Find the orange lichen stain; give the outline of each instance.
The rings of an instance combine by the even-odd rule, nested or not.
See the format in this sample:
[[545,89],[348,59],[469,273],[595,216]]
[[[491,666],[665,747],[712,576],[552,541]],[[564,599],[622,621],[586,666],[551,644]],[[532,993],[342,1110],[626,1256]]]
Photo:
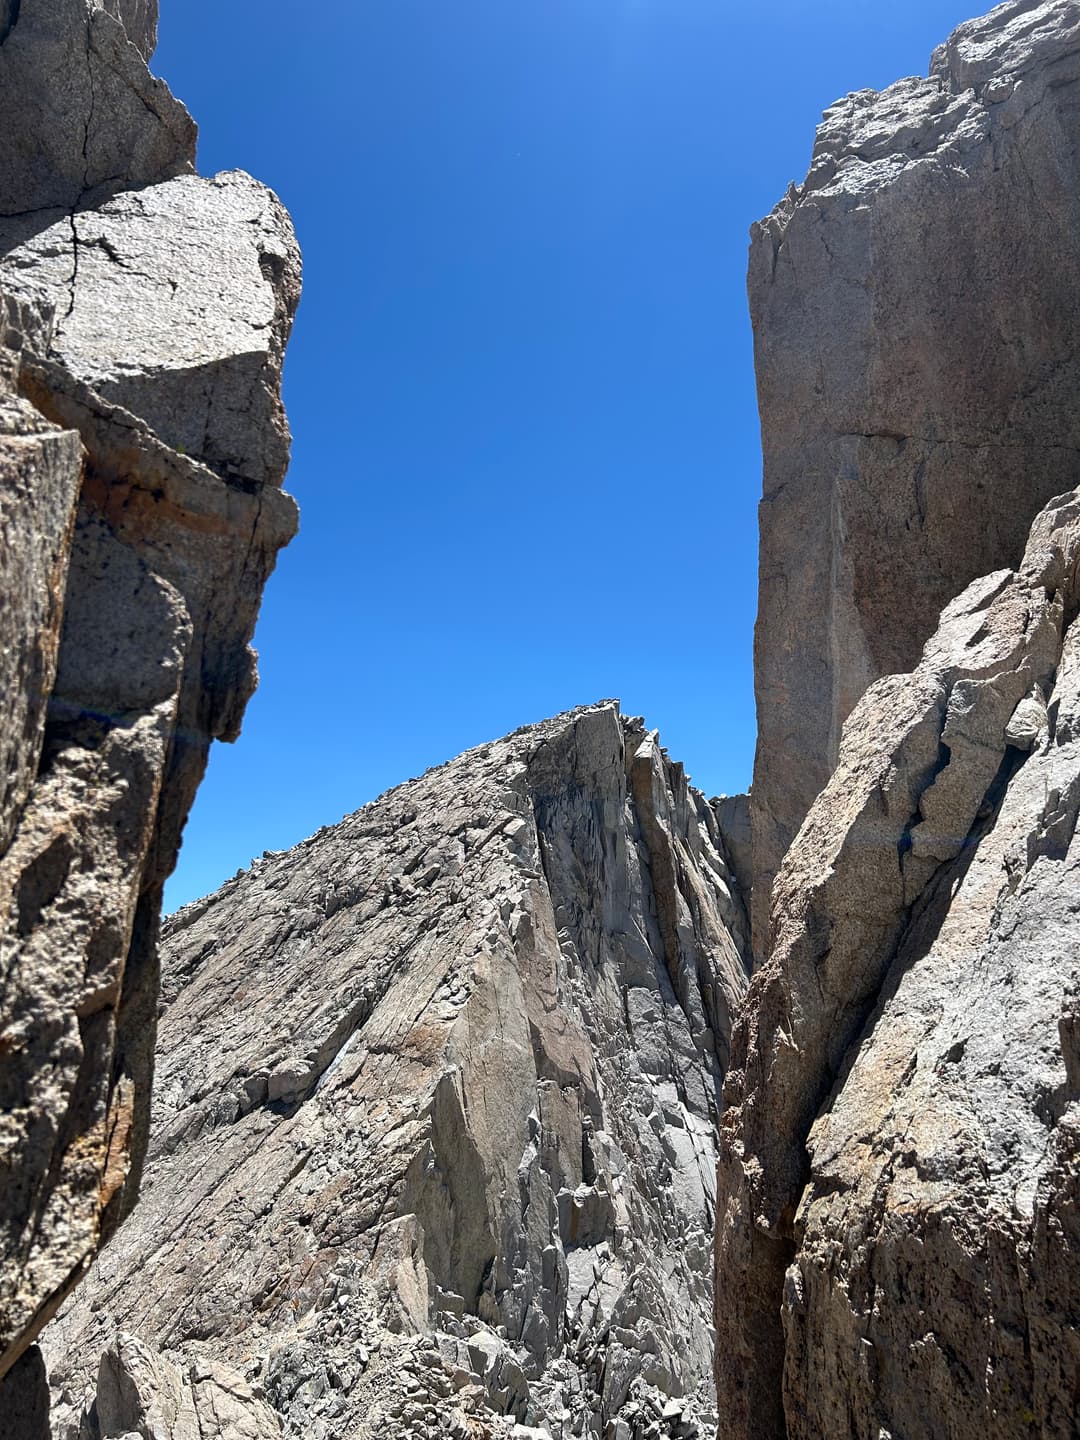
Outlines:
[[116,1088],[105,1123],[107,1135],[104,1163],[100,1184],[99,1202],[103,1211],[114,1197],[124,1187],[129,1169],[131,1136],[134,1122],[134,1085],[128,1078],[122,1078]]
[[441,1058],[445,1050],[447,1033],[445,1023],[420,1023],[412,1028],[405,1036],[402,1049],[410,1059],[418,1059],[427,1064],[432,1064]]

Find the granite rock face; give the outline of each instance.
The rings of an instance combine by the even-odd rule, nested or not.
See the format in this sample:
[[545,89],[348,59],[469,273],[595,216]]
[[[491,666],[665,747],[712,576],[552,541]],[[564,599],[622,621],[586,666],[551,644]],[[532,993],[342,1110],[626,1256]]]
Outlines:
[[194,171],[196,127],[185,109],[146,67],[156,39],[157,0],[9,0],[0,10],[0,132],[6,137],[0,171],[0,219],[53,209],[71,214],[111,194]]
[[[300,293],[299,253],[285,212],[272,193],[242,172],[228,172],[209,180],[187,175],[143,189],[115,194],[95,208],[52,219],[50,214],[0,223],[0,285],[16,296],[50,305],[57,315],[51,350],[71,372],[106,398],[140,416],[171,447],[237,482],[280,484],[288,460],[289,435],[280,399],[280,378],[286,338]],[[125,316],[118,334],[116,315]]]
[[[134,1202],[146,1147],[158,987],[156,942],[161,895],[213,739],[234,739],[257,675],[250,642],[263,586],[296,521],[294,503],[276,487],[284,472],[288,440],[278,396],[284,345],[298,293],[298,258],[289,223],[274,198],[243,176],[200,182],[192,172],[195,127],[148,67],[158,12],[150,0],[23,0],[0,7],[0,511],[0,1111],[0,1412],[35,1440],[45,1413],[44,1370],[31,1344]],[[220,261],[214,287],[208,255],[211,230]]]
[[861,698],[845,727],[836,771],[808,814],[775,882],[772,955],[755,977],[735,1033],[722,1122],[716,1283],[721,1437],[958,1437],[1072,1434],[1080,1375],[1080,1344],[1074,1324],[1080,1283],[1078,1192],[1080,1096],[1075,1015],[1080,973],[1077,813],[1080,806],[1080,624],[1080,496],[1073,491],[1039,514],[1020,571],[999,571],[971,584],[947,609],[915,672],[879,680]]
[[[711,1271],[717,1102],[732,1013],[747,987],[748,936],[714,812],[641,725],[607,702],[519,732],[405,784],[288,853],[268,856],[217,893],[167,922],[153,1133],[142,1200],[48,1338],[59,1437],[120,1434],[104,1417],[97,1358],[130,1333],[181,1377],[211,1358],[241,1375],[288,1437],[651,1436],[705,1435],[716,1419],[712,1392]],[[247,1433],[203,1424],[202,1440]],[[141,1388],[143,1408],[162,1387],[156,1379]]]
[[751,806],[754,943],[759,965],[734,1031],[721,1121],[716,1272],[719,1440],[972,1440],[1074,1436],[1080,1391],[1077,998],[1080,988],[1078,909],[1080,515],[1075,340],[1080,252],[1080,4],[1011,2],[960,28],[934,56],[930,78],[848,97],[825,114],[809,176],[754,233],[751,280],[766,467],[756,668],[760,733]]
[[933,56],[930,76],[848,96],[825,113],[808,175],[754,231],[749,277],[765,461],[759,608],[754,652],[759,732],[752,796],[755,948],[765,954],[771,883],[784,853],[836,763],[841,726],[868,685],[880,676],[912,669],[945,604],[978,575],[1019,563],[1032,519],[1046,501],[1074,485],[1080,446],[1078,327],[1080,311],[1080,8],[1073,0],[1015,0],[962,27]]

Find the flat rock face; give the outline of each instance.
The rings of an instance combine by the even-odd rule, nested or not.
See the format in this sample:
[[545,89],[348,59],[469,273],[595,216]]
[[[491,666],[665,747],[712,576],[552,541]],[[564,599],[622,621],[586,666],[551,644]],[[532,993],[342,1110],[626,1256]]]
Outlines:
[[1080,1094],[1076,1017],[1080,949],[1077,820],[1080,803],[1080,627],[1080,499],[1074,492],[1052,503],[1036,520],[1022,566],[976,581],[948,608],[915,673],[878,680],[861,698],[845,727],[835,774],[812,808],[777,877],[773,905],[774,952],[755,978],[735,1033],[722,1122],[716,1281],[721,1437],[967,1437],[1073,1434],[1080,1354],[1074,1323],[1080,1281],[1078,1190]]
[[296,523],[294,504],[280,490],[288,439],[279,401],[280,364],[298,289],[298,258],[287,217],[270,193],[239,174],[201,182],[190,172],[195,127],[146,65],[156,34],[157,5],[144,0],[24,0],[0,9],[0,476],[0,1126],[0,1415],[17,1440],[49,1433],[44,1370],[33,1341],[135,1201],[146,1146],[158,986],[157,933],[161,893],[213,739],[234,739],[256,678],[250,641],[263,585]]
[[[714,1210],[716,1104],[732,1011],[747,986],[747,933],[714,812],[641,726],[608,702],[519,732],[400,787],[287,854],[266,857],[215,895],[168,921],[149,1176],[139,1206],[48,1339],[53,1387],[65,1396],[53,1433],[96,1437],[121,1433],[104,1423],[97,1361],[129,1332],[183,1376],[207,1357],[240,1373],[286,1435],[313,1437],[520,1435],[694,1436],[713,1425],[710,1247]],[[203,1440],[249,1432],[203,1424]],[[142,1384],[144,1409],[162,1384]]]
[[1019,563],[1032,519],[1045,501],[1073,485],[1080,444],[1076,335],[1080,276],[1080,8],[1074,0],[1018,1],[964,26],[934,55],[931,76],[849,96],[825,112],[808,176],[754,231],[749,278],[765,461],[756,675],[759,735],[752,794],[755,947],[765,954],[771,883],[784,853],[835,765],[842,724],[872,680],[913,667],[945,604],[976,576]]
[[279,484],[288,460],[289,434],[280,400],[280,377],[286,338],[299,296],[301,262],[289,219],[274,194],[240,171],[205,179],[193,175],[113,196],[94,209],[54,218],[52,212],[0,223],[0,285],[22,298],[50,303],[57,315],[51,351],[72,372],[109,399],[139,415],[170,446],[234,480]]

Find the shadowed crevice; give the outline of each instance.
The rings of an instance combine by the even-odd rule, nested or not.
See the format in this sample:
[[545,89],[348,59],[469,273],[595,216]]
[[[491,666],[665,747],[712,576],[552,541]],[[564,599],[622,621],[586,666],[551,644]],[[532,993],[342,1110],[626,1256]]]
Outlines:
[[0,46],[2,46],[18,22],[20,10],[21,0],[0,0]]

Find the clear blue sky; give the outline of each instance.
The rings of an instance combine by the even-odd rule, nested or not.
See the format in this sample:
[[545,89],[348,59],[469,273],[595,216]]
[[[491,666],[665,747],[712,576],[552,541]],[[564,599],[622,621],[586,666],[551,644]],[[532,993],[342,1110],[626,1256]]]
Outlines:
[[289,355],[285,392],[295,439],[288,487],[302,503],[302,529],[269,583],[256,639],[262,679],[237,746],[217,746],[166,898],[169,909],[212,889],[265,848],[284,848],[436,762],[563,708],[611,695],[645,717],[708,794],[747,786],[755,743],[751,664],[760,458],[744,280],[748,229],[807,168],[816,119],[839,94],[926,70],[930,49],[978,6],[937,0],[872,5],[860,0],[326,0],[297,9],[294,0],[162,0],[161,44],[154,64],[201,124],[200,171],[243,167],[274,187],[292,212],[305,254],[305,294]]

